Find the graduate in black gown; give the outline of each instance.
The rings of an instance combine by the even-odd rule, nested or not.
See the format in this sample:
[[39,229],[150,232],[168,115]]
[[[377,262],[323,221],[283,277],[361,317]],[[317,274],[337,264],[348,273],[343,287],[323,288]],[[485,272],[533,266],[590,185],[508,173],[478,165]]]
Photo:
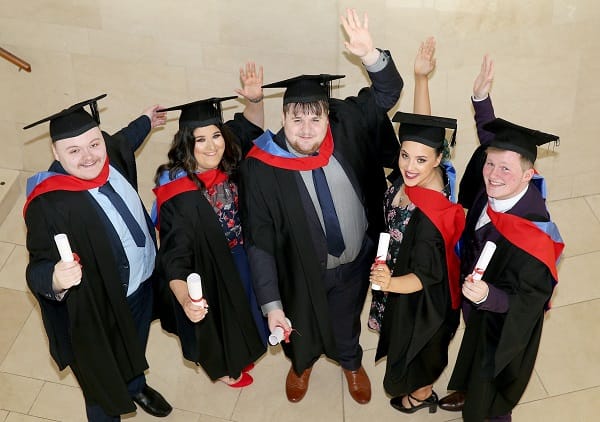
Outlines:
[[[454,191],[455,173],[450,162],[448,144],[445,139],[446,128],[452,129],[452,144],[456,128],[456,120],[431,116],[427,77],[434,69],[434,38],[429,38],[420,47],[415,64],[415,97],[414,110],[423,114],[396,113],[393,120],[399,122],[400,156],[399,161],[400,177],[392,183],[386,194],[384,205],[387,230],[391,237],[387,263],[376,263],[372,269],[370,280],[382,290],[373,292],[372,313],[383,314],[376,359],[387,356],[384,389],[392,396],[391,405],[401,412],[412,413],[422,408],[428,408],[431,413],[437,411],[437,396],[431,387],[447,365],[448,345],[458,325],[458,311],[460,302],[458,257],[454,249],[464,226],[464,213],[461,206],[456,204]],[[372,317],[371,321],[380,319]]]
[[[137,193],[137,173],[134,153],[142,144],[152,127],[165,123],[165,113],[158,112],[158,105],[147,109],[143,115],[112,136],[100,130],[97,101],[105,95],[75,105],[29,126],[49,121],[55,159],[47,172],[38,173],[28,180],[27,199],[23,212],[27,229],[27,248],[30,256],[26,272],[27,284],[39,302],[51,354],[60,369],[70,366],[83,392],[88,421],[118,421],[121,415],[135,411],[135,403],[153,416],[167,416],[172,408],[161,395],[146,384],[144,372],[148,365],[144,356],[152,314],[152,285],[155,279],[153,274],[156,249],[154,228]],[[66,234],[77,259],[70,262],[61,260],[53,236],[61,233]],[[91,115],[84,109],[86,105],[91,108]]]
[[[236,97],[212,98],[166,109],[171,110],[180,109],[179,130],[175,135],[169,154],[169,162],[159,167],[156,176],[156,215],[160,236],[160,246],[157,259],[157,267],[161,275],[159,314],[164,328],[178,335],[185,358],[200,365],[212,380],[220,380],[232,387],[244,387],[252,383],[252,378],[247,372],[266,349],[266,322],[259,309],[253,290],[238,209],[237,171],[243,150],[247,150],[253,139],[261,135],[264,115],[262,99],[262,67],[258,72],[254,63],[248,63],[241,73],[243,89],[237,91],[249,101],[243,113],[237,113],[232,120],[223,123],[221,102]],[[191,272],[201,275],[204,298],[202,303],[194,303],[188,294],[186,279]]]
[[[494,113],[488,93],[492,74],[491,60],[486,55],[478,80],[484,81],[487,91],[484,96],[474,91],[474,101],[479,138],[485,153],[481,176],[463,180],[461,186],[468,186],[468,192],[478,192],[473,198],[468,211],[465,230],[461,242],[461,275],[464,279],[462,291],[464,297],[463,310],[466,327],[455,367],[448,388],[466,394],[462,408],[464,421],[511,421],[511,410],[517,405],[527,385],[533,370],[539,346],[545,312],[558,279],[556,264],[564,246],[557,228],[551,220],[546,205],[544,183],[534,169],[538,145],[559,141],[557,136],[530,129],[493,117]],[[471,274],[486,241],[496,243],[496,250],[480,281],[473,281]],[[474,154],[474,164],[480,158]]]
[[383,167],[396,167],[398,144],[387,111],[397,103],[403,83],[389,52],[376,49],[368,29],[366,15],[362,22],[355,11],[348,11],[342,22],[349,39],[346,46],[365,66],[373,85],[344,100],[329,97],[330,81],[343,77],[339,75],[304,75],[266,86],[286,88],[283,98],[283,127],[276,135],[268,131],[258,139],[242,165],[243,219],[253,278],[259,302],[272,330],[279,326],[289,332],[288,317],[295,331],[282,348],[292,364],[286,379],[286,396],[292,403],[302,400],[307,390],[313,364],[323,354],[341,364],[351,397],[360,404],[367,403],[371,397],[371,385],[362,364],[362,350],[359,341],[361,327],[360,316],[368,287],[368,273],[375,254],[374,241],[383,227],[381,203],[386,186]]

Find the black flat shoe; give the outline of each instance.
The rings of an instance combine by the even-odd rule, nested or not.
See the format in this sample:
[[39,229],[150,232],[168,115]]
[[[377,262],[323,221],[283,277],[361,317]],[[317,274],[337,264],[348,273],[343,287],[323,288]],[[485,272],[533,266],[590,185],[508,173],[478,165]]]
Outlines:
[[[432,390],[432,394],[426,399],[422,401],[415,398],[410,394],[407,395],[408,399],[408,403],[411,407],[405,407],[402,403],[402,399],[404,396],[395,397],[390,400],[390,405],[400,412],[404,413],[411,414],[423,408],[429,407],[429,413],[434,413],[437,411],[438,397],[436,393]],[[416,405],[412,403],[420,403]]]
[[140,393],[132,396],[133,401],[143,409],[147,413],[156,417],[165,417],[171,413],[172,409],[171,405],[169,404],[161,394],[147,385],[145,385]]

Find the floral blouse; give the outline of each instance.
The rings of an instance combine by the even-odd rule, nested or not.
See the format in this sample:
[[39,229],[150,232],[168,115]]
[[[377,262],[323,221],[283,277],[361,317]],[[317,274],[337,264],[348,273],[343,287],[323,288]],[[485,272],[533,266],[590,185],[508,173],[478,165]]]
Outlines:
[[[387,228],[390,235],[390,243],[386,260],[389,268],[393,271],[399,254],[399,250],[407,227],[416,207],[411,203],[404,207],[393,205],[393,201],[396,195],[402,186],[403,181],[400,177],[394,184],[389,187],[386,193],[384,203],[384,214]],[[372,291],[372,300],[368,322],[368,327],[379,332],[380,331],[387,297],[387,293],[379,291]],[[443,192],[446,197],[450,198],[450,185],[446,183]]]
[[242,231],[239,213],[238,201],[239,201],[238,189],[235,183],[228,180],[222,183],[217,184],[208,189],[203,192],[206,198],[213,208],[220,222],[227,241],[229,245],[230,249],[238,245],[243,245]]

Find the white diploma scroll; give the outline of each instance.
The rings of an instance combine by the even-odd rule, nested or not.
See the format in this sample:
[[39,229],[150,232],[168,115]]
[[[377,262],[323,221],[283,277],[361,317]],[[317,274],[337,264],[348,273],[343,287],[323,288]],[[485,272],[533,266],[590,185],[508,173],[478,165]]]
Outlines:
[[490,241],[486,241],[486,242],[479,258],[472,273],[472,277],[474,281],[480,281],[496,249],[496,244]]
[[201,300],[203,296],[202,286],[201,282],[201,278],[199,274],[195,273],[190,273],[187,277],[186,282],[187,280],[188,293],[191,299],[194,304],[198,305]]
[[[270,345],[275,346],[281,342],[284,338],[285,337],[285,333],[284,329],[280,326],[277,326],[271,333],[268,338],[268,341]],[[292,327],[291,321],[287,318],[286,317],[286,321],[290,328]]]
[[70,245],[67,235],[63,233],[53,236],[56,244],[62,261],[67,262],[73,262],[74,260],[73,254]]
[[[375,262],[378,263],[386,263],[387,255],[389,246],[390,238],[390,233],[380,233]],[[371,284],[372,290],[381,290],[380,286],[376,284]]]
[[[54,236],[54,239],[58,249],[61,259],[61,261],[66,262],[73,262],[74,258],[67,235],[63,233],[61,233]],[[77,285],[82,281],[80,280],[73,285]]]

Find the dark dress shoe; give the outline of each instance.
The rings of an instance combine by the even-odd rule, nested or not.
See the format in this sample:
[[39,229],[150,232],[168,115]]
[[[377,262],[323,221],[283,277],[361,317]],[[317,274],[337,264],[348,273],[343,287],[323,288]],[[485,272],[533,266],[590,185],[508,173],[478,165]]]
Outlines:
[[444,410],[449,411],[462,411],[463,409],[466,395],[464,392],[456,391],[439,400],[439,407]]
[[360,404],[365,404],[369,402],[371,398],[371,388],[370,381],[362,365],[358,370],[352,371],[345,369],[343,371],[346,377],[350,394],[353,399]]
[[403,396],[395,397],[390,400],[390,405],[400,412],[404,413],[411,414],[423,408],[429,407],[429,413],[435,413],[437,410],[438,398],[436,393],[433,390],[432,393],[427,399],[421,401],[417,399],[410,394],[407,395],[408,399],[408,403],[410,407],[405,407],[402,402]]
[[286,379],[286,396],[290,402],[299,402],[305,395],[307,391],[309,382],[309,378],[313,367],[311,367],[303,371],[303,372],[299,377],[291,366]]
[[132,396],[133,401],[143,409],[147,413],[156,417],[166,417],[172,410],[171,406],[160,393],[153,389],[147,385],[145,385],[140,393]]

